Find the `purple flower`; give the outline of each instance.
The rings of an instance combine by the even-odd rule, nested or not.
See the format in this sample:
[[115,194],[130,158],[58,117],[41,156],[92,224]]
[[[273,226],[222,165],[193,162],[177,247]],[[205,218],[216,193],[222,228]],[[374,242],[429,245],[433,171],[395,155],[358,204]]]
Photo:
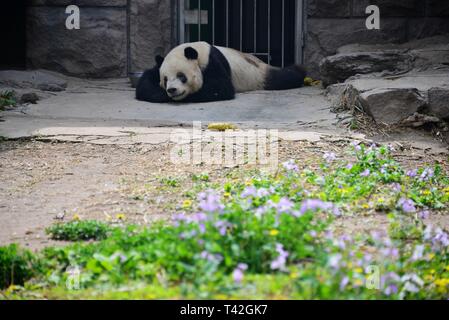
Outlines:
[[284,197],[280,199],[279,203],[277,203],[276,207],[277,211],[281,213],[285,213],[289,211],[293,208],[294,204],[294,203],[287,198]]
[[244,272],[238,268],[234,270],[233,274],[233,278],[235,283],[241,283],[244,277]]
[[218,194],[211,190],[208,190],[210,191],[200,193],[198,197],[199,199],[199,207],[204,211],[210,213],[220,212],[224,209],[224,205],[220,202],[220,198]]
[[394,284],[389,284],[384,290],[384,294],[388,296],[393,295],[391,294],[396,294],[398,291],[398,286]]
[[449,247],[449,237],[447,233],[440,228],[435,229],[435,233],[432,239],[432,243],[435,250],[440,250],[438,249]]
[[202,222],[208,220],[208,216],[206,214],[202,213],[197,213],[193,215],[192,220],[199,223],[200,222]]
[[422,173],[420,176],[419,180],[422,181],[427,181],[433,177],[434,175],[434,170],[431,168],[426,168]]
[[304,213],[301,212],[297,210],[294,211],[293,212],[292,210],[291,215],[297,218],[301,217],[301,215],[302,217]]
[[283,245],[278,243],[277,245],[276,243],[276,250],[278,254],[278,257],[270,263],[272,264],[270,265],[272,270],[281,270],[281,271],[285,270],[285,266],[287,261],[287,256],[288,258],[289,254],[288,252],[284,250]]
[[262,207],[257,208],[255,212],[255,216],[258,218],[260,218],[270,209],[266,206],[262,206]]
[[220,263],[223,259],[223,257],[219,254],[213,254],[207,251],[202,251],[200,255],[201,259],[207,260],[207,261],[216,263]]
[[335,254],[330,257],[328,261],[329,266],[334,269],[338,269],[339,268],[342,257],[342,255],[340,254]]
[[177,214],[173,216],[174,224],[177,228],[181,223],[181,222],[185,222],[187,221],[187,217],[186,217],[185,213],[179,213],[181,214]]
[[242,199],[243,198],[254,197],[257,195],[257,189],[253,186],[248,186],[250,187],[246,187],[241,194]]
[[331,152],[328,152],[324,154],[323,158],[328,164],[336,160],[336,158],[337,158],[335,153]]
[[414,170],[410,170],[406,172],[406,175],[411,178],[413,178],[417,176],[417,169],[412,169]]
[[244,271],[247,270],[248,266],[246,264],[240,263],[235,269],[233,272],[233,276],[234,282],[239,284],[243,281],[244,275]]
[[322,200],[316,199],[307,199],[303,201],[300,209],[300,213],[303,214],[307,212],[308,211],[315,211],[322,210],[324,211],[333,210],[333,213],[338,216],[340,213],[338,209],[333,203],[327,202],[323,202]]
[[399,257],[399,250],[396,248],[384,248],[381,250],[380,251],[383,256],[387,258],[391,258],[395,259]]
[[396,192],[401,192],[402,190],[402,188],[400,184],[398,183],[394,183],[391,185],[393,190]]
[[402,198],[401,198],[398,203],[398,204],[403,212],[406,213],[411,213],[416,212],[416,209],[414,201],[410,199]]
[[295,172],[299,171],[299,169],[294,160],[290,160],[286,162],[285,162],[282,164],[284,168],[288,171],[295,171]]
[[346,276],[341,280],[339,288],[341,290],[339,291],[343,291],[349,283],[349,278]]
[[395,294],[399,291],[398,288],[398,284],[400,283],[401,279],[399,275],[398,275],[394,272],[390,272],[381,277],[381,288],[384,288],[384,294],[388,296]]
[[257,197],[261,198],[269,195],[272,193],[271,191],[265,188],[261,188],[257,190]]
[[356,151],[361,151],[362,147],[361,148],[360,142],[355,141],[350,144],[355,148]]
[[429,218],[430,214],[431,213],[427,210],[425,210],[419,213],[419,218],[424,220]]
[[215,227],[218,229],[221,236],[225,236],[227,232],[228,229],[232,227],[232,224],[226,221],[224,221],[220,220],[215,223]]
[[349,163],[346,165],[346,169],[351,170],[353,168],[353,164]]
[[423,245],[417,245],[415,248],[415,249],[411,258],[411,261],[417,261],[422,259],[424,254],[425,246]]
[[360,176],[363,177],[368,177],[371,173],[372,172],[368,169],[367,169],[361,173]]

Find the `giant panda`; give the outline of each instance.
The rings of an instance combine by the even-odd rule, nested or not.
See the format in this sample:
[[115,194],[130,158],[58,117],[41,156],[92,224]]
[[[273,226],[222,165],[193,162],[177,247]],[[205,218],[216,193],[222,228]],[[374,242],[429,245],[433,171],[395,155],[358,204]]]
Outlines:
[[293,66],[282,69],[270,66],[254,56],[229,48],[213,46],[205,42],[195,42],[180,45],[171,50],[165,58],[157,55],[155,67],[144,72],[136,88],[136,98],[143,101],[154,102],[207,102],[233,99],[236,93],[258,90],[282,90],[303,87],[306,73],[301,66]]

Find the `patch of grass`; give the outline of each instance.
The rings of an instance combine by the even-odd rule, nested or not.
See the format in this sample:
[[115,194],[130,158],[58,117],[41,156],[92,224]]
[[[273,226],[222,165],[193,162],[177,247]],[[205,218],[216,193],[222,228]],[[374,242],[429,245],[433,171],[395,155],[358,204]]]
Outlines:
[[0,93],[0,110],[4,110],[5,107],[12,107],[16,105],[17,103],[14,91],[4,91]]
[[180,185],[179,179],[171,177],[164,178],[166,177],[162,178],[161,177],[160,181],[163,185],[171,187],[179,187]]
[[207,173],[203,173],[199,174],[193,174],[192,177],[192,181],[197,182],[201,182],[199,181],[205,182],[209,182],[210,180],[209,174]]
[[87,220],[85,221],[73,221],[66,223],[59,223],[49,227],[46,231],[50,236],[53,240],[74,241],[99,240],[106,239],[113,229],[110,225],[102,222],[91,220]]
[[4,247],[0,247],[0,289],[7,288],[12,285],[22,285],[33,276],[34,272],[35,257],[31,252],[20,248],[16,244],[12,244]]

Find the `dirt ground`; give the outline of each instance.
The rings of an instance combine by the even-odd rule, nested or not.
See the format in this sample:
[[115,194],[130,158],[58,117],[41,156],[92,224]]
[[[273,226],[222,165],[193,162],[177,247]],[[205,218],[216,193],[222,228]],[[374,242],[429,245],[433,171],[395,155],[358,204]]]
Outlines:
[[[232,168],[224,168],[220,166],[192,165],[174,165],[170,160],[170,151],[172,147],[167,143],[156,145],[97,145],[85,143],[55,142],[45,142],[33,140],[0,141],[0,246],[14,242],[36,249],[55,244],[45,235],[45,228],[58,221],[69,221],[77,215],[83,219],[96,219],[109,221],[117,219],[117,215],[124,215],[128,222],[147,224],[157,219],[166,219],[179,209],[186,193],[193,187],[192,176],[196,174],[207,173],[210,182],[218,185],[226,179],[241,178],[246,174],[250,174],[252,167],[248,165]],[[315,166],[325,151],[342,152],[350,141],[328,141],[322,140],[313,142],[303,141],[281,141],[279,148],[279,161],[296,159],[305,166]],[[437,162],[449,169],[448,155],[430,153],[424,149],[408,148],[402,144],[394,156],[407,167]],[[341,227],[363,232],[367,230],[386,228],[387,220],[384,214],[347,217],[337,222]],[[433,223],[449,227],[449,216],[443,214],[432,217]],[[167,185],[166,180],[173,181],[171,186]]]

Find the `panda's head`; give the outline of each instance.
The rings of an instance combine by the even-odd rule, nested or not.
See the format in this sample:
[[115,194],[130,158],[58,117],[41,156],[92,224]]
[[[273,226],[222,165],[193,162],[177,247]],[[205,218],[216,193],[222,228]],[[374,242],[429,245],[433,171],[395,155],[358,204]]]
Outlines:
[[168,96],[175,101],[179,101],[200,90],[203,85],[203,77],[201,68],[198,61],[199,53],[192,47],[189,46],[185,47],[178,47],[171,51],[163,61],[161,61],[160,72],[160,86],[166,91]]

